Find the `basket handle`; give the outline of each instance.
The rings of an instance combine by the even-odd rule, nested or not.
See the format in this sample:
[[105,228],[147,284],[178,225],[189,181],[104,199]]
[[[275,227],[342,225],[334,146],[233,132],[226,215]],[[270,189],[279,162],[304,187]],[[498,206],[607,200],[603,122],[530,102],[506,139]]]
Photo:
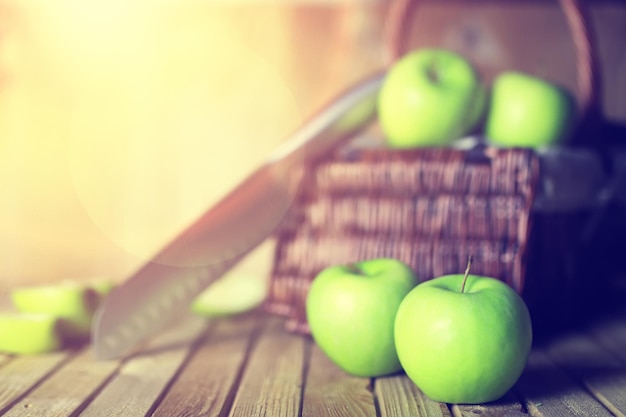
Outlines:
[[[590,15],[585,0],[559,0],[560,6],[566,18],[575,49],[577,70],[577,82],[580,122],[579,127],[595,126],[601,119],[601,80],[594,34],[592,30]],[[387,13],[386,28],[387,66],[391,64],[408,51],[411,20],[414,15],[418,0],[392,0]]]

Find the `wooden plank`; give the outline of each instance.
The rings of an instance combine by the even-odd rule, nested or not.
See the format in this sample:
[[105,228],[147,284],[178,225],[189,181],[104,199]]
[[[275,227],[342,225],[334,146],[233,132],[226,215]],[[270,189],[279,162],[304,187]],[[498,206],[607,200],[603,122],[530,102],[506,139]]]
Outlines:
[[215,327],[193,355],[156,410],[152,417],[189,416],[225,416],[232,404],[232,400],[251,345],[254,340],[256,328],[262,323],[254,315],[240,318],[216,322]]
[[12,357],[13,356],[7,355],[9,354],[0,353],[0,368],[6,363],[10,361]]
[[574,380],[554,364],[542,349],[536,348],[531,353],[526,369],[516,385],[515,390],[519,397],[525,399],[526,410],[534,417],[562,417],[567,416],[592,417],[608,417],[613,415],[592,397],[582,386],[579,382]]
[[300,404],[305,344],[305,340],[302,336],[286,333],[281,319],[271,318],[250,355],[247,368],[245,370],[231,410],[230,417],[269,416],[297,416],[300,412]]
[[305,384],[302,412],[302,417],[333,416],[339,417],[350,416],[376,417],[376,409],[370,378],[360,378],[349,375],[339,368],[311,341],[309,344],[310,356]]
[[376,392],[383,417],[390,416],[405,415],[431,417],[462,417],[484,416],[497,417],[510,417],[527,415],[522,404],[509,392],[503,398],[488,404],[466,405],[449,405],[433,401],[421,392],[408,377],[402,375],[376,379]]
[[592,324],[589,329],[588,333],[601,345],[617,357],[624,363],[626,363],[626,313],[622,312],[621,314],[617,314],[610,318],[605,319]]
[[73,416],[108,379],[120,365],[119,361],[95,362],[92,350],[86,348],[56,372],[46,379],[38,386],[10,409],[3,416],[8,417],[31,416],[52,417]]
[[510,392],[498,400],[487,404],[465,405],[451,405],[452,417],[473,417],[477,416],[488,417],[518,417],[527,416],[527,415],[522,404]]
[[584,335],[577,333],[562,338],[548,347],[548,353],[554,361],[580,380],[593,396],[609,410],[614,414],[621,417],[626,417],[626,366],[621,360],[602,348]]
[[447,405],[432,400],[420,391],[417,387],[405,374],[392,376],[383,377],[375,379],[375,392],[378,399],[381,417],[407,416],[426,417],[450,417],[451,415]]
[[13,358],[4,364],[0,369],[0,415],[11,407],[21,398],[29,393],[35,386],[52,373],[73,355],[75,351],[67,350],[32,356],[21,356]]
[[143,416],[147,415],[152,411],[170,382],[186,359],[194,342],[206,330],[206,322],[198,318],[190,317],[160,335],[135,355],[128,359],[110,382],[106,385],[95,399],[84,410],[80,415],[87,417],[116,417]]

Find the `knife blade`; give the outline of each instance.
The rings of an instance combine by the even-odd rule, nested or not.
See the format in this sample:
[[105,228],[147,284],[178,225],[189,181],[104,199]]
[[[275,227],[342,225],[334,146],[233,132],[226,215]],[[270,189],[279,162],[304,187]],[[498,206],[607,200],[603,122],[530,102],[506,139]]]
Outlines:
[[126,354],[136,345],[188,312],[188,304],[213,282],[219,278],[269,236],[285,216],[293,200],[299,181],[296,169],[305,161],[319,157],[336,147],[368,124],[374,118],[377,95],[385,75],[384,71],[369,77],[345,91],[316,114],[271,154],[263,164],[220,201],[206,212],[125,281],[111,292],[96,313],[92,328],[93,349],[97,360],[112,359]]

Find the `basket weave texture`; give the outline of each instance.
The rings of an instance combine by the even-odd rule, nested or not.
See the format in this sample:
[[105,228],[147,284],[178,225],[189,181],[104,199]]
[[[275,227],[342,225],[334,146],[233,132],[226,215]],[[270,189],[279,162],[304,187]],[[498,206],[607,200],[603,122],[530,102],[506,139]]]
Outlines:
[[360,150],[349,154],[339,153],[332,158],[319,162],[305,171],[302,187],[288,219],[280,230],[275,258],[271,290],[265,309],[291,318],[286,324],[291,330],[307,332],[304,305],[310,282],[326,266],[380,257],[397,258],[409,264],[421,278],[426,279],[463,270],[470,254],[475,258],[474,273],[498,277],[521,292],[523,285],[524,267],[523,258],[536,182],[539,171],[536,155],[532,151],[519,149],[489,149],[472,153],[455,149],[444,148],[403,151]]
[[[521,294],[529,288],[540,294],[544,288],[559,288],[563,280],[572,280],[565,272],[573,268],[569,263],[575,255],[575,239],[560,239],[559,236],[575,236],[580,226],[579,217],[566,215],[558,219],[536,216],[532,209],[541,176],[539,158],[534,150],[517,148],[505,149],[486,146],[468,150],[441,148],[403,150],[375,149],[340,150],[317,161],[311,161],[305,166],[299,192],[289,215],[277,234],[277,242],[269,295],[264,305],[267,311],[287,317],[287,329],[307,334],[305,303],[310,283],[319,272],[328,266],[381,257],[397,258],[409,264],[422,279],[464,271],[469,254],[474,258],[472,273],[500,278]],[[596,108],[598,78],[587,17],[580,1],[561,0],[561,6],[569,23],[577,53],[581,126],[589,124]],[[415,3],[411,0],[394,0],[389,11],[389,50],[392,63],[405,49],[407,28]],[[532,259],[533,279],[551,282],[527,282],[528,259]],[[546,242],[557,242],[547,263],[544,255]],[[539,223],[541,227],[533,231],[533,223]]]

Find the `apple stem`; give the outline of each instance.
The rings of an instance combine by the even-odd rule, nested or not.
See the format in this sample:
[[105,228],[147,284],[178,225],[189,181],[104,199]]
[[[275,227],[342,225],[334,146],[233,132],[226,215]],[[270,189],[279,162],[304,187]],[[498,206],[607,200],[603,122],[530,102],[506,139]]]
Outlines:
[[437,72],[437,68],[435,64],[433,64],[428,67],[427,71],[427,75],[430,80],[431,81],[436,84],[439,82],[439,76]]
[[473,259],[472,255],[469,255],[468,257],[468,261],[464,276],[461,289],[461,293],[464,293],[466,283],[468,276],[470,272],[471,266]]
[[357,274],[361,274],[363,272],[358,268],[356,263],[349,263],[351,264],[347,264],[346,267],[350,272]]

